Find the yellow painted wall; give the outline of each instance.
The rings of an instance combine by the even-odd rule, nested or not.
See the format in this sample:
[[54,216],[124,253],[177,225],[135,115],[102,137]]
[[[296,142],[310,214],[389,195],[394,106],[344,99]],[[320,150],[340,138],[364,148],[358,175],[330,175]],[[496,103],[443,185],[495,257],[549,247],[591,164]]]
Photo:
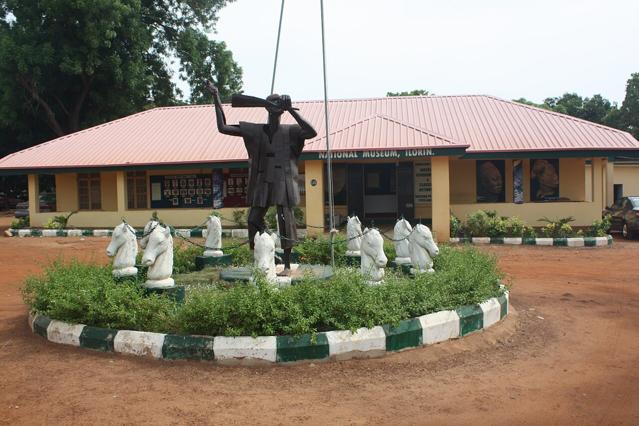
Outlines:
[[[571,216],[576,217],[575,226],[586,226],[591,224],[593,220],[600,217],[602,208],[602,198],[605,193],[605,181],[602,170],[605,166],[605,162],[600,159],[594,160],[598,168],[593,181],[591,168],[585,166],[585,159],[560,158],[560,197],[568,197],[571,201],[557,202],[530,202],[530,160],[524,160],[524,195],[525,203],[517,205],[512,203],[512,160],[505,160],[505,178],[506,200],[511,202],[501,203],[475,203],[476,179],[474,160],[451,160],[451,212],[462,219],[480,209],[495,210],[502,216],[518,216],[530,225],[537,226],[544,225],[537,220],[542,217],[557,218]],[[597,199],[590,202],[584,200],[592,200],[593,188],[592,182],[596,182]]]
[[444,241],[448,240],[450,233],[450,189],[449,166],[449,157],[432,157],[431,161],[432,179],[432,229],[434,237],[438,241]]
[[639,164],[614,164],[614,184],[623,184],[623,196],[639,196]]
[[56,206],[58,211],[75,211],[79,209],[77,180],[77,174],[73,173],[55,174],[56,190]]
[[[306,213],[305,215],[306,223],[314,227],[309,227],[307,231],[309,235],[315,235],[323,233],[323,229],[315,227],[323,227],[324,223],[324,196],[323,161],[319,160],[307,160],[305,163],[305,184],[306,194],[305,201]],[[310,185],[313,178],[317,182],[315,186]]]
[[101,178],[101,195],[102,211],[118,211],[117,198],[117,192],[116,188],[117,182],[117,172],[100,172]]

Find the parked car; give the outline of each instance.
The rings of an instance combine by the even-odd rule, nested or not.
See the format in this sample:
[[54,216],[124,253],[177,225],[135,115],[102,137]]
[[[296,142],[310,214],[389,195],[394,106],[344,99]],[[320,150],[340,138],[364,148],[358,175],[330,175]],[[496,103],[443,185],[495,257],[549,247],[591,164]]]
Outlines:
[[[39,212],[51,212],[56,210],[55,194],[42,193],[39,198]],[[20,218],[29,216],[29,201],[23,201],[16,204],[16,209],[14,215],[16,218]]]
[[639,196],[631,196],[621,198],[611,206],[605,209],[603,213],[604,215],[609,214],[611,215],[611,232],[621,232],[624,238],[631,238],[635,236],[639,233]]

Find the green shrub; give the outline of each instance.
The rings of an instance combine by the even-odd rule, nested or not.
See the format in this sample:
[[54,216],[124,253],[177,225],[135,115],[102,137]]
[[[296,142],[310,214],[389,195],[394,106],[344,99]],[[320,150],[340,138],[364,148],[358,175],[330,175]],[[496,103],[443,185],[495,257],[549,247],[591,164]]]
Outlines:
[[[229,240],[231,241],[225,242],[223,250],[225,254],[230,254],[232,257],[234,266],[244,266],[249,265],[253,263],[253,258],[252,253],[248,244],[238,245],[242,243],[242,242],[238,240]],[[225,248],[227,246],[229,248]]]
[[29,228],[30,226],[30,220],[29,216],[28,216],[16,219],[11,222],[10,227],[12,229],[20,229]]
[[196,256],[203,256],[204,248],[184,242],[174,244],[173,251],[173,270],[175,274],[181,274],[194,271],[196,270],[195,261]]
[[145,297],[139,283],[128,281],[118,283],[114,282],[109,267],[90,264],[83,264],[76,261],[66,264],[58,260],[46,269],[41,277],[28,278],[23,291],[24,300],[34,311],[66,322],[87,324],[107,328],[159,331],[165,330],[174,314],[175,306],[168,298],[156,296]]
[[523,230],[522,233],[522,237],[525,238],[535,238],[537,237],[537,233],[535,229],[531,226],[527,225],[525,225]]
[[63,229],[67,228],[70,217],[77,213],[77,211],[73,211],[66,215],[57,215],[51,218],[44,224],[44,228],[51,229]]
[[460,236],[462,230],[462,226],[463,226],[462,222],[459,218],[452,214],[450,216],[450,237],[456,237]]
[[470,215],[467,219],[467,227],[469,232],[471,236],[479,237],[483,237],[488,236],[488,232],[490,224],[490,217],[485,210],[480,210]]
[[258,274],[255,285],[225,284],[189,289],[185,303],[180,305],[158,296],[145,297],[138,284],[133,282],[113,283],[108,267],[57,262],[47,268],[41,277],[29,279],[24,290],[24,299],[31,309],[59,320],[103,327],[176,333],[228,336],[298,334],[340,329],[354,329],[389,323],[394,324],[401,320],[445,309],[452,309],[462,305],[478,303],[502,293],[499,287],[501,276],[494,258],[472,247],[460,249],[443,246],[435,262],[436,274],[421,274],[414,278],[396,274],[388,269],[384,286],[369,286],[364,283],[357,268],[339,268],[332,280],[305,279],[298,285],[276,290]]
[[549,238],[563,238],[570,237],[574,235],[574,231],[572,227],[569,223],[575,221],[574,217],[570,216],[568,217],[560,218],[555,220],[545,217],[538,219],[541,223],[542,222],[548,223],[541,228],[541,232],[542,236]]
[[232,212],[232,216],[233,220],[235,223],[235,227],[240,228],[242,228],[246,226],[246,217],[247,211],[243,209],[237,209]]
[[[331,248],[330,237],[322,235],[320,236],[307,237],[296,244],[294,250],[299,254],[301,263],[314,264],[320,264],[331,265]],[[333,245],[336,265],[343,265],[345,261],[345,254],[347,245],[343,237],[335,236]]]
[[601,219],[595,220],[588,230],[585,233],[586,236],[593,237],[600,237],[607,236],[611,227],[612,217],[609,213]]

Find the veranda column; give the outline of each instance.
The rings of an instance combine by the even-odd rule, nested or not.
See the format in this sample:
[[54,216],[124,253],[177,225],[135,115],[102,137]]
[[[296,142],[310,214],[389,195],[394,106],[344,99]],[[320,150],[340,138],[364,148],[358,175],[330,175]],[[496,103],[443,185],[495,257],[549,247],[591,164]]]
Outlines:
[[443,156],[436,156],[431,158],[432,186],[432,224],[434,236],[438,242],[447,241],[450,235],[450,201],[449,166],[449,157]]
[[318,235],[323,233],[324,219],[324,193],[323,170],[323,161],[319,160],[307,160],[305,163],[305,197],[306,203],[305,220],[308,225],[307,230],[307,235]]
[[31,226],[41,226],[42,224],[38,222],[37,215],[39,212],[39,196],[38,179],[38,175],[30,174],[28,177],[28,206],[30,218],[30,222]]
[[606,189],[605,206],[611,206],[614,202],[614,163],[608,159],[609,160],[605,160],[606,174]]
[[127,205],[126,180],[126,172],[122,171],[118,171],[116,174],[116,188],[117,210],[119,215],[123,216],[125,213]]
[[605,194],[604,179],[605,168],[604,167],[602,158],[592,158],[592,181],[593,193],[592,200],[596,207],[598,208],[604,209],[605,198],[604,195]]

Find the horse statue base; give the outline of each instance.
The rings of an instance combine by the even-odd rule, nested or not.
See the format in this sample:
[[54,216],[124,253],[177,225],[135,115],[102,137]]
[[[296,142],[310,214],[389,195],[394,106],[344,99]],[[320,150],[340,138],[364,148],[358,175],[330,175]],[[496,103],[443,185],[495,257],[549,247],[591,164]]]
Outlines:
[[175,287],[163,288],[144,288],[144,293],[147,297],[154,294],[167,297],[179,303],[183,303],[185,298],[185,286],[173,286]]
[[233,260],[232,255],[228,254],[224,254],[221,256],[212,257],[200,256],[196,256],[195,261],[196,270],[201,270],[207,267],[218,267],[231,265]]
[[112,270],[112,274],[114,278],[120,278],[133,277],[137,276],[138,270],[136,267],[125,267],[127,268],[118,269],[114,269]]
[[[276,275],[269,280],[274,286],[283,287],[290,285],[294,285],[302,281],[308,277],[314,277],[318,279],[329,279],[334,275],[331,266],[323,265],[291,264],[291,273],[290,277],[280,277]],[[253,272],[253,268],[249,267],[229,267],[221,270],[219,276],[221,280],[232,283],[249,282],[254,282]],[[282,271],[284,265],[276,265],[276,273]]]
[[175,287],[175,283],[173,278],[168,278],[164,279],[158,280],[153,280],[149,279],[144,283],[141,285],[145,288],[162,289],[172,288]]
[[203,253],[203,257],[220,257],[224,255],[224,253],[220,250],[205,250]]

